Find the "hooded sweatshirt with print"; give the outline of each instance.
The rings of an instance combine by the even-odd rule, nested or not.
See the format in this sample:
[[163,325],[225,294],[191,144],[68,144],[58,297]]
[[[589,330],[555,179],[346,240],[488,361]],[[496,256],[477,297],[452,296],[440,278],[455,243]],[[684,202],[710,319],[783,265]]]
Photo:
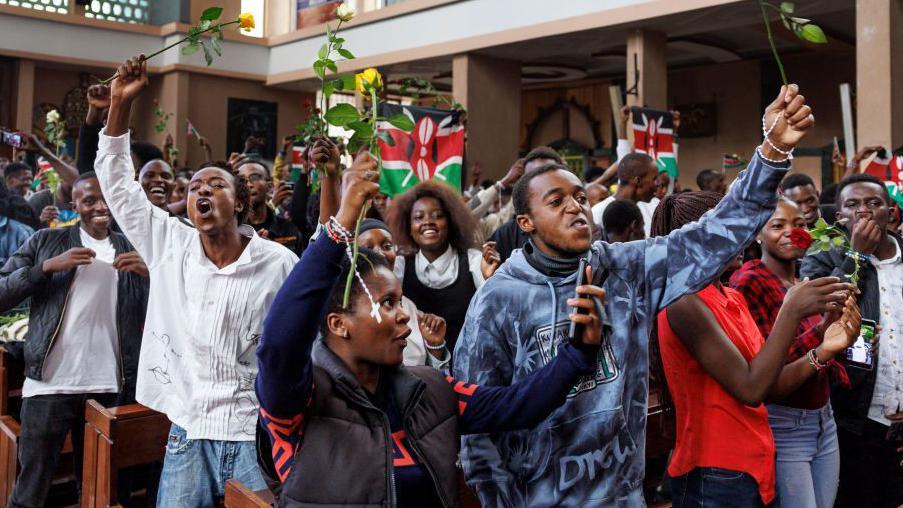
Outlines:
[[[591,248],[591,267],[607,271],[605,309],[613,329],[600,351],[596,373],[583,378],[573,389],[566,403],[533,430],[468,436],[462,438],[462,460],[468,484],[476,491],[483,506],[527,507],[542,506],[643,506],[642,490],[648,386],[648,344],[653,322],[659,311],[685,294],[697,292],[710,283],[730,261],[738,256],[773,212],[777,199],[776,190],[788,167],[766,165],[757,155],[739,176],[722,202],[699,220],[665,236],[627,243],[609,244],[597,241]],[[549,362],[566,338],[569,322],[566,300],[574,295],[577,274],[558,278],[545,276],[530,265],[520,249],[479,289],[472,300],[455,351],[455,377],[482,385],[509,385]]]

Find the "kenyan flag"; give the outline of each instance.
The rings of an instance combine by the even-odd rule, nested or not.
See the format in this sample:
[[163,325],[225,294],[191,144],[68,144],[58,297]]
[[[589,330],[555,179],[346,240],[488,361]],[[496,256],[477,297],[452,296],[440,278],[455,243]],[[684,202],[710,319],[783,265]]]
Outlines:
[[395,142],[393,147],[381,140],[379,141],[382,164],[380,178],[380,190],[390,196],[394,196],[421,182],[434,178],[449,185],[458,192],[461,192],[462,166],[464,147],[464,128],[460,120],[460,112],[433,108],[379,103],[379,117],[388,118],[402,113],[411,117],[415,124],[413,131],[408,133],[394,127],[389,122],[379,122],[378,128],[388,132]]
[[634,138],[634,147],[636,152],[647,154],[656,161],[660,172],[666,172],[673,178],[678,177],[678,169],[674,143],[674,137],[672,116],[670,112],[637,107],[632,107]]

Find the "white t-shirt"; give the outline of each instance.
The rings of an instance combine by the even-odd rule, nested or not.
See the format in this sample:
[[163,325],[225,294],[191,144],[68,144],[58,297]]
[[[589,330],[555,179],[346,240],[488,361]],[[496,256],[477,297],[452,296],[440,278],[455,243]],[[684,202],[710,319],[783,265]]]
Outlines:
[[118,273],[112,266],[116,253],[110,239],[96,240],[80,228],[80,238],[84,247],[91,249],[97,254],[92,263],[77,267],[66,302],[59,331],[51,346],[43,367],[43,381],[26,378],[23,387],[23,397],[57,394],[90,393],[117,393],[120,389],[119,347],[116,323]]
[[884,416],[903,410],[903,316],[900,311],[903,306],[903,264],[899,245],[896,245],[897,251],[893,257],[883,260],[871,260],[877,271],[877,283],[879,287],[880,312],[879,323],[882,329],[879,343],[876,379],[868,415],[871,420],[889,426],[891,422]]
[[[653,214],[660,201],[655,197],[649,202],[636,202],[644,221],[644,230],[646,237],[650,237],[652,218]],[[603,226],[602,220],[605,209],[616,199],[613,195],[598,203],[592,207],[592,211],[594,224],[600,228]]]

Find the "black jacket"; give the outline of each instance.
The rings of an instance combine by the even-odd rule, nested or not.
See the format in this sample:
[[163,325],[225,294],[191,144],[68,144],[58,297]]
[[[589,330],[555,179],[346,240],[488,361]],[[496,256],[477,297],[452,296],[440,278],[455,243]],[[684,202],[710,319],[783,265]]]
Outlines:
[[[257,442],[259,463],[269,486],[278,498],[276,506],[296,508],[319,506],[377,507],[394,506],[393,456],[388,417],[374,406],[354,376],[340,359],[319,340],[313,346],[313,381],[316,389],[310,402],[309,419],[304,420],[304,441],[296,452],[295,467],[281,486],[273,464],[272,446],[264,431],[258,427]],[[440,373],[429,367],[411,367],[391,370],[391,383],[398,401],[411,451],[430,476],[444,507],[453,508],[458,506],[458,472],[456,465],[459,443],[457,396]],[[346,460],[342,467],[354,474],[335,474],[336,458]],[[335,499],[336,493],[341,493],[342,503]]]
[[[43,262],[76,247],[82,247],[79,230],[80,226],[71,227],[39,230],[8,260],[0,271],[0,312],[13,308],[26,298],[31,297],[29,327],[24,348],[25,372],[27,377],[37,380],[42,380],[44,363],[52,347],[60,326],[70,289],[76,269],[46,275],[42,268]],[[141,338],[146,312],[149,284],[149,279],[130,273],[120,272],[118,279],[117,325],[120,353],[120,371],[122,378],[122,388],[119,403],[133,402]],[[117,255],[135,250],[122,234],[111,232],[110,238]]]
[[[832,390],[831,400],[838,426],[856,434],[861,434],[867,420],[875,383],[879,359],[875,356],[872,369],[868,370],[849,364],[845,365],[852,385],[849,390],[835,385]],[[838,248],[830,251],[804,257],[801,265],[800,276],[814,278],[829,276],[835,276],[843,279],[854,271],[854,262]],[[877,271],[871,263],[865,263],[860,266],[858,286],[861,292],[857,300],[863,318],[872,320],[880,324],[880,293],[877,280]],[[890,232],[891,236],[903,253],[903,239]]]

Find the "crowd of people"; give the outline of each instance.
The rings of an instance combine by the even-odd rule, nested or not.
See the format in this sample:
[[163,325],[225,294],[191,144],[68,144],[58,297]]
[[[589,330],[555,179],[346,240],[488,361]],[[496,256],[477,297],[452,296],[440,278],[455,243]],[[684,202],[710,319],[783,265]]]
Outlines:
[[[0,208],[0,312],[27,312],[27,333],[19,345],[25,368],[17,477],[9,506],[45,507],[66,436],[71,436],[78,474],[86,400],[109,406],[138,402],[165,415],[172,422],[155,498],[160,507],[213,507],[222,501],[227,479],[273,493],[279,506],[459,506],[459,470],[482,506],[640,506],[664,496],[675,506],[885,507],[903,505],[903,315],[903,268],[900,211],[882,181],[857,169],[878,147],[866,147],[849,165],[838,156],[845,177],[829,190],[791,169],[793,153],[816,121],[797,85],[784,86],[762,114],[762,142],[733,182],[721,171],[700,171],[696,191],[683,189],[649,157],[619,139],[616,163],[578,177],[551,147],[536,147],[514,162],[501,181],[480,183],[478,169],[466,190],[428,180],[395,197],[380,193],[378,159],[364,148],[344,167],[339,143],[322,135],[305,145],[304,172],[319,171],[317,189],[304,177],[290,182],[291,136],[272,163],[254,155],[255,138],[225,162],[209,160],[196,168],[180,167],[155,145],[132,139],[132,104],[148,86],[146,63],[137,57],[124,62],[112,84],[91,86],[75,159],[59,158],[32,135],[29,151],[44,157],[60,180],[55,186],[26,159],[5,162]],[[652,471],[645,459],[650,378],[664,383],[676,435],[665,471]],[[812,231],[835,221],[849,236],[849,244],[807,254]],[[866,359],[848,355],[868,327]]]

